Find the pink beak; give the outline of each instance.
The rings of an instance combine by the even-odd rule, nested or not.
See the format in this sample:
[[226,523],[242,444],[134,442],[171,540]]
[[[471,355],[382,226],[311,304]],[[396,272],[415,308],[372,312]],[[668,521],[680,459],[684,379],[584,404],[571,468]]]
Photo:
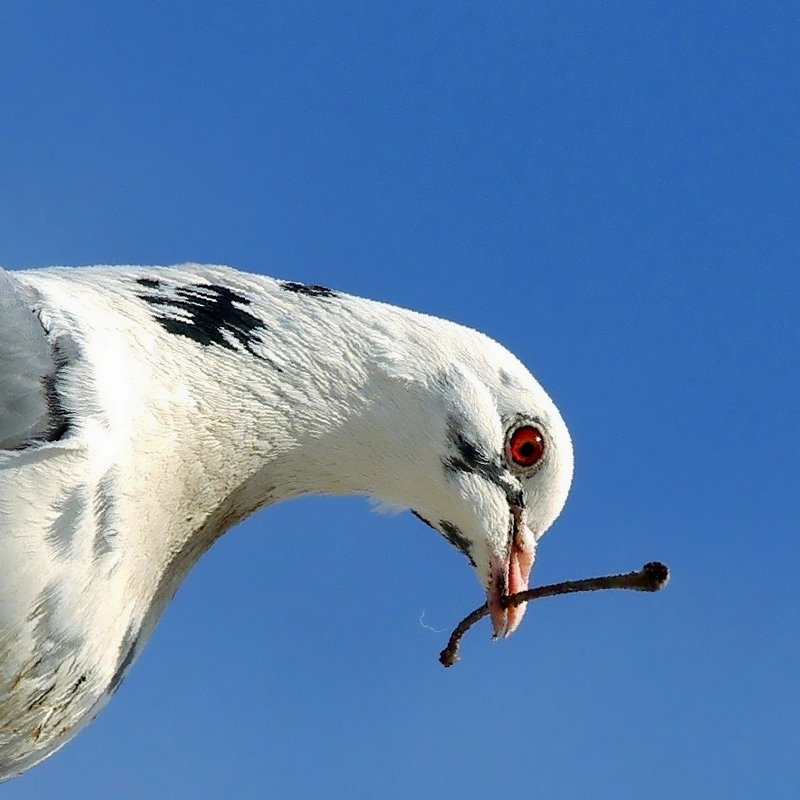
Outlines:
[[527,603],[509,607],[505,607],[505,597],[527,589],[535,555],[535,540],[525,524],[518,519],[508,559],[504,560],[492,557],[490,562],[491,580],[488,592],[488,602],[495,638],[507,638],[519,627],[525,612]]

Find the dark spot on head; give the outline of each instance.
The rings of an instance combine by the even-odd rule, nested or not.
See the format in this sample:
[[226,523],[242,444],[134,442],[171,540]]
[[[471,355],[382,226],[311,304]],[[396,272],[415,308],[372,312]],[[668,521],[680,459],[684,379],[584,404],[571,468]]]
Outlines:
[[471,554],[471,542],[461,531],[457,526],[450,522],[443,520],[439,522],[439,528],[442,534],[450,544],[463,553],[475,568],[476,563]]
[[502,489],[510,506],[522,507],[523,501],[523,493],[518,480],[511,475],[501,455],[490,456],[480,445],[466,437],[456,419],[450,419],[448,426],[448,443],[453,454],[443,459],[442,464],[446,472],[464,472],[476,474]]
[[292,292],[312,297],[327,298],[332,298],[337,296],[335,292],[328,288],[317,284],[312,285],[289,281],[282,281],[278,283],[282,289]]
[[514,378],[504,369],[500,368],[498,375],[501,385],[508,387],[516,386],[517,384]]
[[450,438],[453,445],[461,460],[470,471],[478,471],[490,464],[490,460],[485,452],[480,446],[466,438],[459,430],[451,429],[450,434]]
[[264,320],[249,312],[245,307],[251,305],[251,301],[245,296],[225,286],[213,284],[197,284],[167,288],[160,282],[154,287],[159,293],[141,294],[137,296],[158,310],[154,317],[169,333],[190,339],[204,346],[215,345],[233,351],[243,348],[253,355],[267,362],[278,371],[283,370],[261,351],[260,333],[267,328]]
[[445,461],[447,468],[485,475],[502,469],[499,464],[497,459],[492,459],[479,444],[467,438],[458,420],[452,418],[448,419],[447,439],[448,449],[454,454]]

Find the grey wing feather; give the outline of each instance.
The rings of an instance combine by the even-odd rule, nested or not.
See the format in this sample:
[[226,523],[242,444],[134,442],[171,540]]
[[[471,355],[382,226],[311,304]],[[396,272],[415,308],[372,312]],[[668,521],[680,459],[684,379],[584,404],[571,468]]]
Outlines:
[[13,278],[13,274],[0,268],[0,449],[18,449],[29,443],[46,438],[53,426],[48,395],[51,391],[56,370],[52,349],[45,332],[29,301],[25,300],[26,290]]

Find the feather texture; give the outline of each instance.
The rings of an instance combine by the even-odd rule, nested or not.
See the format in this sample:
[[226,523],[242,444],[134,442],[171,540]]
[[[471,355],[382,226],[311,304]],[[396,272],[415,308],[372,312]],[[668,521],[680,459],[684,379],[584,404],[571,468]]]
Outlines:
[[[514,356],[484,335],[449,322],[313,286],[249,275],[222,267],[187,265],[175,268],[139,267],[52,269],[0,274],[0,566],[0,779],[18,774],[57,749],[97,714],[119,685],[187,571],[220,534],[257,509],[281,499],[312,492],[367,494],[396,507],[413,508],[472,561],[481,581],[490,589],[494,565],[512,557],[508,503],[525,504],[523,536],[533,544],[561,511],[572,476],[572,447],[561,416],[542,388]],[[535,475],[516,475],[505,461],[503,439],[521,414],[547,431],[547,458]]]

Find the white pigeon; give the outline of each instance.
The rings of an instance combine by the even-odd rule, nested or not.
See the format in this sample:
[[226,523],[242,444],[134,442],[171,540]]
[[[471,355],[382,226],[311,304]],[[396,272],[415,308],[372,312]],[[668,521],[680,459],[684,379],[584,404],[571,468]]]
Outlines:
[[559,411],[537,381],[513,355],[483,334],[444,320],[310,285],[242,273],[225,267],[188,264],[178,267],[99,267],[0,272],[0,780],[21,773],[61,747],[105,705],[149,637],[161,613],[194,563],[223,532],[262,506],[306,493],[367,494],[390,506],[412,510],[468,558],[487,592],[495,634],[508,635],[519,625],[525,606],[504,609],[503,596],[527,588],[538,539],[562,511],[573,475],[572,443]]

